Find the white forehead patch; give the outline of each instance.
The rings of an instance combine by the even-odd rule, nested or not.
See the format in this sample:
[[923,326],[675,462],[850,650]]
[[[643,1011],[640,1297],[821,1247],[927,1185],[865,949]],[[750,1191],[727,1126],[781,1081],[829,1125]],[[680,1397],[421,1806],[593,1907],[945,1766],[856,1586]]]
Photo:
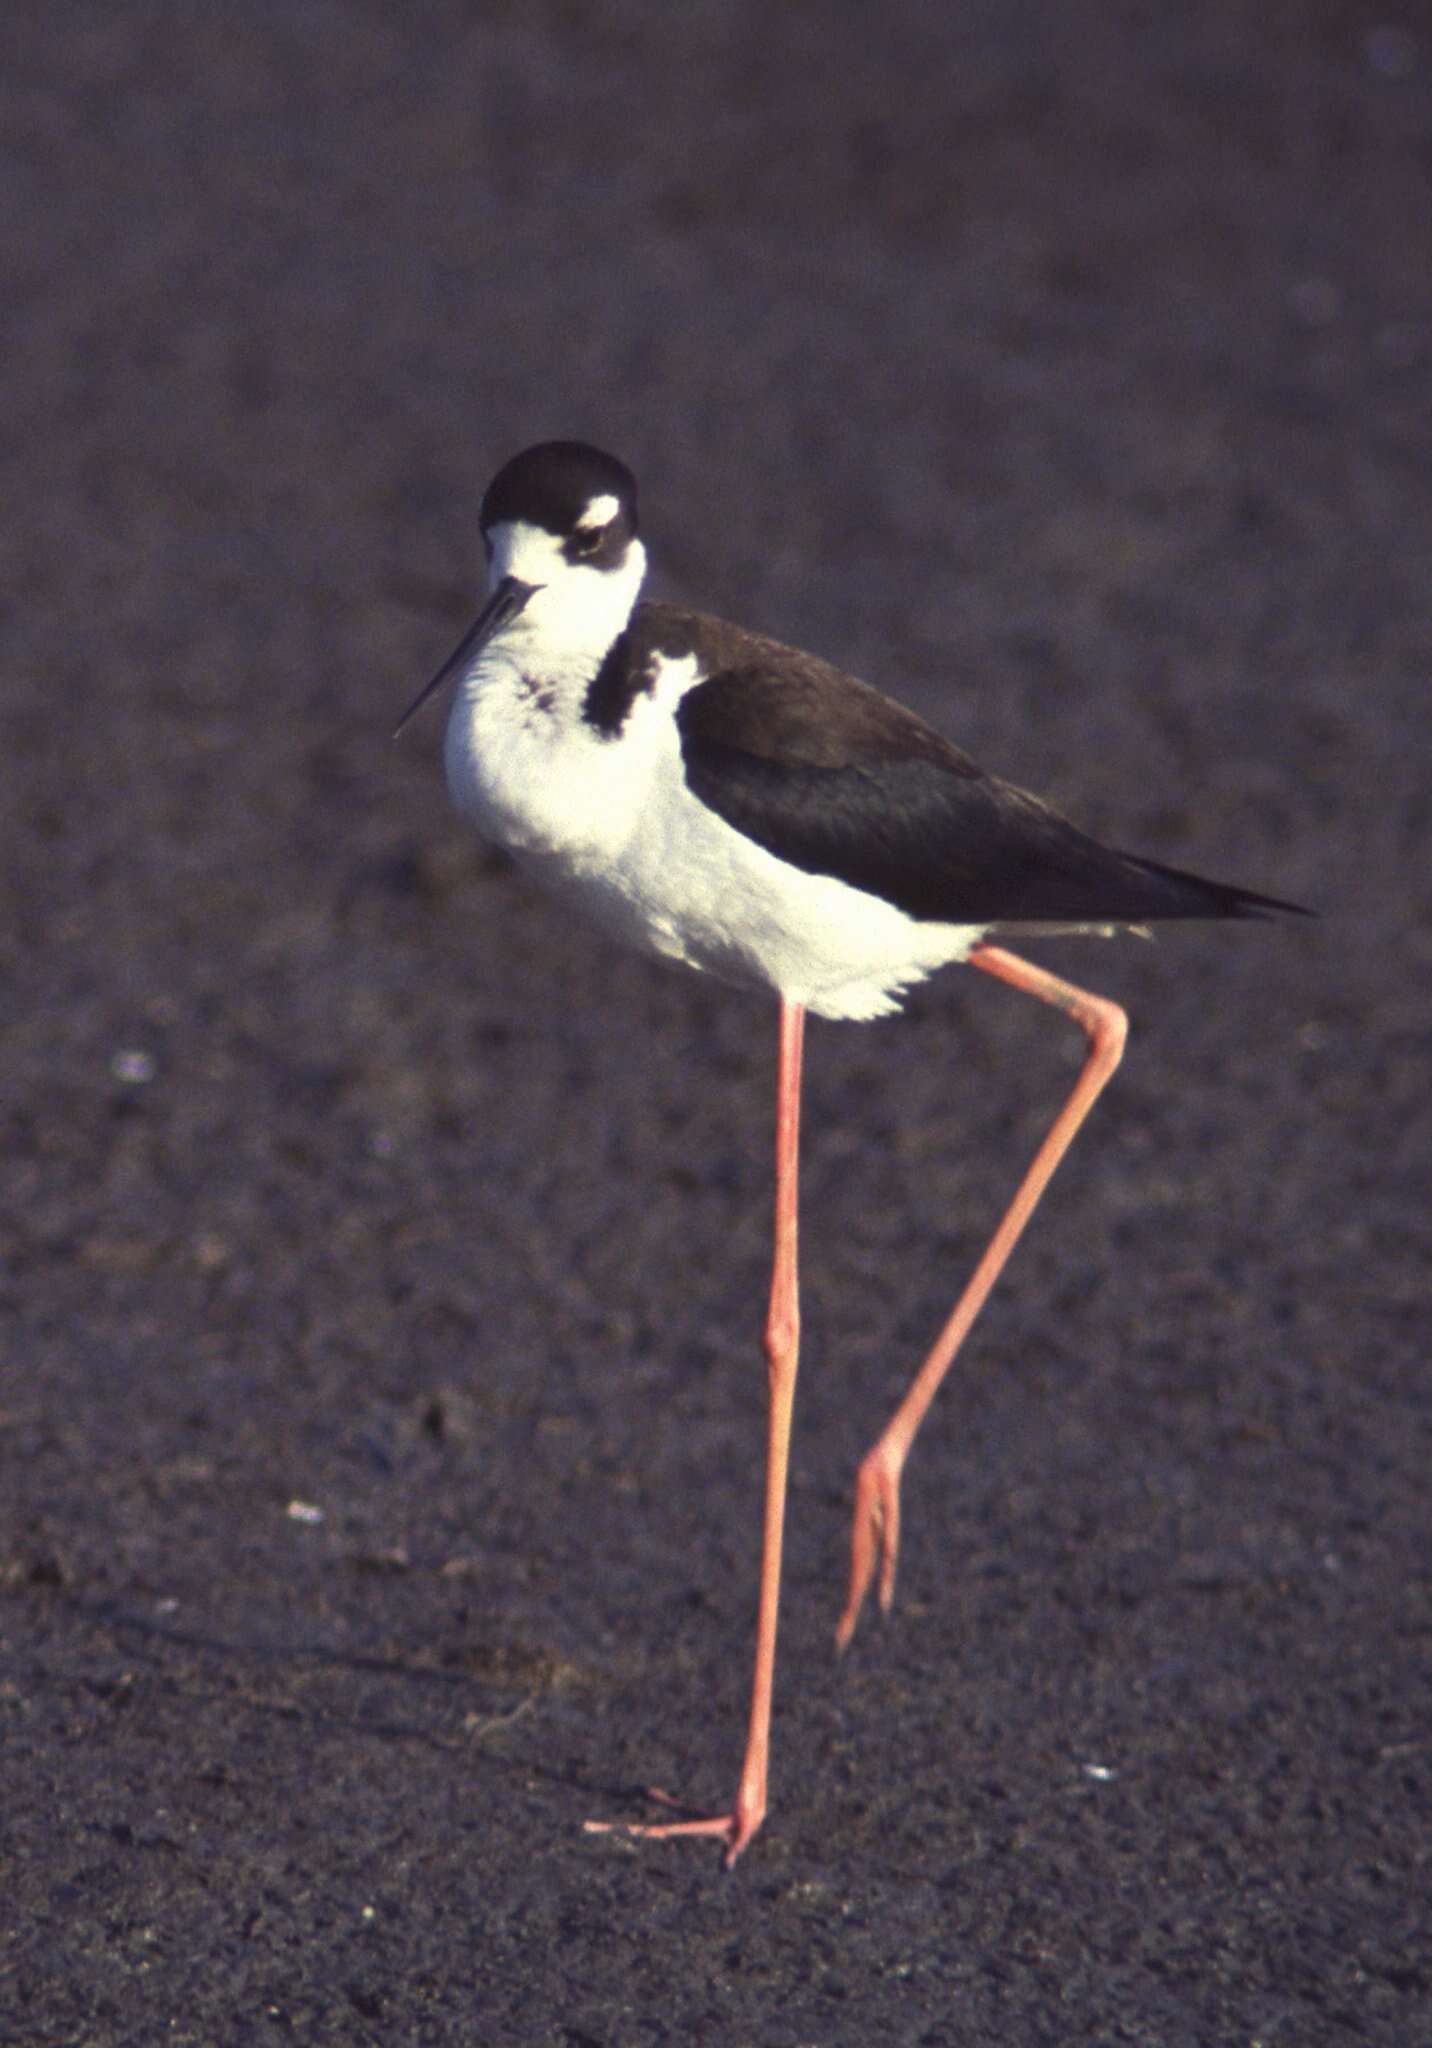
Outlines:
[[605,527],[617,516],[620,508],[619,500],[615,495],[603,494],[591,499],[576,522],[577,530],[584,530]]

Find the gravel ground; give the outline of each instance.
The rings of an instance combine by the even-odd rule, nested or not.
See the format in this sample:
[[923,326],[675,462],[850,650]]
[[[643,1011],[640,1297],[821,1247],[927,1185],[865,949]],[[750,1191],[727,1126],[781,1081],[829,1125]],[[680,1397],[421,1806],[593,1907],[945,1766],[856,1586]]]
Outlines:
[[[0,33],[3,464],[0,1284],[0,2039],[9,2044],[757,2044],[1397,2044],[1432,2039],[1428,1842],[1427,1316],[1432,868],[1426,743],[1432,646],[1432,30],[1422,6],[928,4],[344,4],[128,5],[11,11]],[[881,1027],[816,1026],[809,1052],[805,1309],[771,1821],[731,1876],[712,1847],[584,1836],[586,1816],[639,1816],[644,1784],[724,1801],[741,1748],[757,1550],[774,1009],[611,949],[482,850],[448,812],[431,713],[394,748],[389,727],[470,613],[481,486],[516,447],[556,432],[597,439],[636,467],[664,589],[842,660],[1116,843],[1318,907],[1322,920],[1040,949],[1131,1009],[1131,1054],[1012,1266],[911,1464],[899,1607],[834,1661],[853,1467],[947,1307],[1080,1054],[1040,1007],[955,971]]]

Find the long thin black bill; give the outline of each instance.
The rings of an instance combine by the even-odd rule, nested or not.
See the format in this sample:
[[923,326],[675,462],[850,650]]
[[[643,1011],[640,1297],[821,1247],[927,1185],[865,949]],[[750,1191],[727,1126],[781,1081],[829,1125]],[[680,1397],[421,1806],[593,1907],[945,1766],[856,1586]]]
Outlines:
[[446,683],[466,670],[489,639],[522,610],[538,587],[507,575],[499,583],[474,623],[439,670],[414,699],[396,725],[392,736],[396,739],[420,707]]

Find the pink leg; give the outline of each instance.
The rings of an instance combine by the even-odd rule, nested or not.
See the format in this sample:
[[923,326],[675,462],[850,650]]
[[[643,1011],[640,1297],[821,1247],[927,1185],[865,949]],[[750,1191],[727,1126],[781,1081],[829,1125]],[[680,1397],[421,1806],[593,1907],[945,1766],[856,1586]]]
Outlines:
[[776,1147],[776,1190],[773,1276],[765,1339],[769,1373],[769,1409],[766,1488],[755,1663],[746,1750],[732,1812],[718,1817],[656,1824],[586,1823],[591,1831],[621,1831],[651,1839],[688,1834],[716,1836],[727,1842],[725,1864],[730,1868],[757,1831],[766,1814],[769,1746],[785,1506],[792,1413],[798,1361],[799,1329],[797,1241],[799,1112],[805,1011],[801,1006],[781,1004]]
[[969,963],[1064,1011],[1082,1026],[1090,1041],[1090,1050],[1071,1093],[1043,1141],[1013,1201],[949,1319],[899,1407],[861,1465],[857,1477],[848,1597],[836,1631],[836,1647],[842,1651],[850,1640],[879,1562],[879,1603],[885,1613],[892,1605],[899,1541],[899,1485],[904,1462],[933,1397],[1064,1154],[1121,1058],[1127,1033],[1127,1016],[1116,1004],[1087,993],[1002,949],[982,945],[971,954]]

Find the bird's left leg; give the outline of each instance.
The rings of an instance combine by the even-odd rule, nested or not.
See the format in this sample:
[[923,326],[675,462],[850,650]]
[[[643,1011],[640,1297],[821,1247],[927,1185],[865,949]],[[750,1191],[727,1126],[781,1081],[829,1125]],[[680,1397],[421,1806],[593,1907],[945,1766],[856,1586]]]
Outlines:
[[836,1629],[837,1649],[846,1648],[879,1563],[879,1604],[886,1613],[892,1605],[899,1541],[899,1485],[905,1459],[932,1399],[1065,1152],[1122,1057],[1128,1021],[1120,1006],[1080,989],[1002,949],[981,945],[969,956],[971,964],[1065,1012],[1081,1026],[1089,1040],[1089,1051],[1072,1091],[1042,1143],[1012,1203],[945,1326],[898,1409],[858,1469],[853,1528],[851,1571],[846,1605]]
[[776,1181],[773,1274],[765,1337],[769,1382],[768,1443],[755,1662],[745,1756],[731,1813],[715,1817],[651,1824],[587,1822],[589,1832],[624,1832],[646,1838],[692,1835],[716,1836],[726,1843],[725,1863],[729,1869],[757,1831],[766,1813],[770,1729],[790,1439],[799,1345],[798,1256],[798,1158],[801,1078],[805,1008],[781,1003],[777,1102]]

